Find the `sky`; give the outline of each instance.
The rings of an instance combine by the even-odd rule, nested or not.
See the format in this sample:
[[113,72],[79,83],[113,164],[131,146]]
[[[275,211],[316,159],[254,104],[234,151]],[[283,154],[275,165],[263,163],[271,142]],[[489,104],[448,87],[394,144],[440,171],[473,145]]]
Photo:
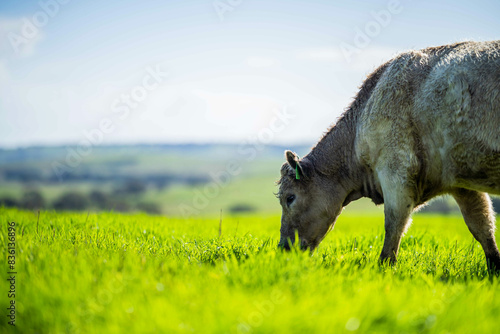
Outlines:
[[314,144],[349,104],[366,75],[399,52],[466,40],[494,40],[500,37],[500,1],[417,1],[401,0],[381,1],[205,0],[201,1],[53,0],[31,1],[2,0],[0,4],[0,147],[13,148],[34,145],[153,143],[255,142],[280,144],[297,143]]

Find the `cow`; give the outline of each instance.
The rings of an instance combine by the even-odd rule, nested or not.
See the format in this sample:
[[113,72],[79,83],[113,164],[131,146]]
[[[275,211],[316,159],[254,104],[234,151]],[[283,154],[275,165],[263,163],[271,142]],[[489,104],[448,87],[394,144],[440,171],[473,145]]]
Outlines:
[[314,250],[333,226],[342,209],[351,202],[363,197],[369,198],[376,204],[384,204],[385,236],[379,261],[395,263],[402,236],[411,222],[411,214],[435,196],[450,194],[456,200],[469,230],[484,250],[489,269],[500,269],[500,255],[495,240],[495,216],[488,193],[500,195],[500,41],[480,42],[467,41],[453,44],[400,53],[373,71],[364,81],[354,99],[337,121],[317,143],[306,156],[300,158],[292,151],[285,151],[286,162],[282,165],[277,196],[282,207],[279,247],[289,248],[295,241],[297,231],[301,249]]

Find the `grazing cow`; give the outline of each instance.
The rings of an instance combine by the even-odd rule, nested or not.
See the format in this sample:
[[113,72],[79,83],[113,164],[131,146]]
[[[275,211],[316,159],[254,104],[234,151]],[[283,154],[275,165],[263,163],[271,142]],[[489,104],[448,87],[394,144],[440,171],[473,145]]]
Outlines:
[[313,250],[333,226],[338,216],[347,204],[362,197],[368,197],[376,204],[384,204],[385,222],[385,238],[380,260],[395,263],[402,235],[409,225],[411,213],[434,197],[450,193],[458,204],[470,232],[483,247],[489,268],[500,268],[500,256],[495,240],[495,217],[488,193],[500,195],[500,41],[487,42],[465,42],[402,53],[380,66],[366,78],[354,100],[338,120],[307,155],[301,159],[291,151],[285,151],[286,161],[281,168],[278,197],[282,207],[280,246],[287,248],[294,241],[297,230],[301,248]]

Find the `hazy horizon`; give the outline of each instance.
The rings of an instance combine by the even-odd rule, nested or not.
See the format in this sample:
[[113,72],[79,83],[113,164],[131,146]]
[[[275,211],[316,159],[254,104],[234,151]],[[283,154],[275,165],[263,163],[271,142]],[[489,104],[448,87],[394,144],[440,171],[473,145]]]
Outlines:
[[[200,141],[196,142],[180,141],[177,142],[173,141],[168,141],[162,142],[158,141],[152,142],[124,142],[126,141],[118,142],[106,142],[105,144],[101,144],[97,147],[107,147],[130,146],[220,146],[238,146],[249,142],[241,139],[240,141],[234,140],[236,141]],[[0,145],[0,150],[11,150],[37,148],[58,148],[77,147],[79,142],[63,142],[61,143],[48,143],[19,145],[17,146]],[[317,142],[317,141],[309,143],[310,142],[301,141],[287,143],[275,142],[267,144],[263,144],[264,146],[273,147],[311,146]]]

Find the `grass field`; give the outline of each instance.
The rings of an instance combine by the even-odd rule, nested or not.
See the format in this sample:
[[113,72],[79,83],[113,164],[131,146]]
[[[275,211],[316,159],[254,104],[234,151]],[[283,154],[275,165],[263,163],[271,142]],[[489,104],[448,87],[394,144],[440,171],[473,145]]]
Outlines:
[[[1,247],[4,255],[7,247],[7,222],[16,221],[16,326],[12,328],[3,315],[0,332],[25,333],[321,333],[329,332],[386,333],[497,333],[500,322],[499,278],[488,276],[482,248],[473,240],[460,216],[415,216],[413,225],[402,241],[398,265],[381,267],[376,263],[383,241],[383,219],[379,213],[359,215],[349,211],[341,215],[333,232],[328,235],[313,256],[295,251],[284,253],[276,250],[279,233],[279,215],[223,217],[220,237],[218,218],[199,218],[187,220],[140,214],[133,215],[41,212],[39,220],[33,212],[0,208],[2,220]],[[6,314],[8,283],[4,278],[0,284],[2,308]],[[1,267],[5,277],[8,270],[5,256]]]

